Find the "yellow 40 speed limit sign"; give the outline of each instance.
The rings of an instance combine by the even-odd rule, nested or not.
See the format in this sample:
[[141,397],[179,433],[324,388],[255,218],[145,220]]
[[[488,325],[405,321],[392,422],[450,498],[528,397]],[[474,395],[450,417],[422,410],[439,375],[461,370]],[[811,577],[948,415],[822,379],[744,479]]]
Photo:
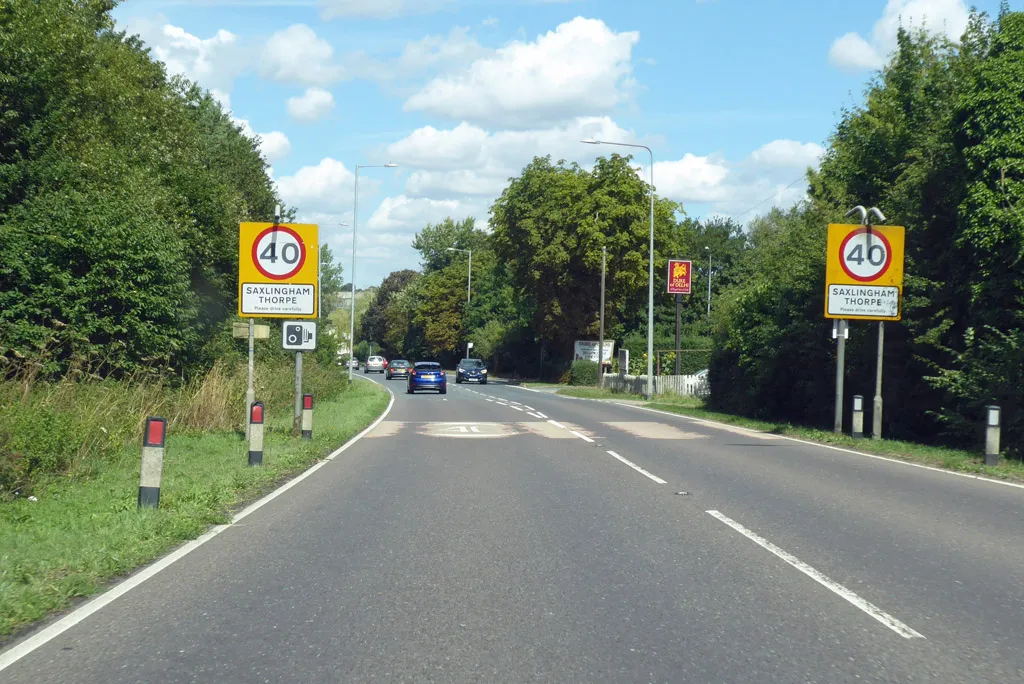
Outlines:
[[239,288],[238,309],[239,317],[288,318],[294,319],[313,318],[318,317],[318,225],[308,224],[241,223],[239,245]]
[[900,226],[875,226],[830,224],[828,228],[828,247],[826,273],[825,317],[836,319],[869,320],[900,320],[904,269],[904,246],[905,228]]

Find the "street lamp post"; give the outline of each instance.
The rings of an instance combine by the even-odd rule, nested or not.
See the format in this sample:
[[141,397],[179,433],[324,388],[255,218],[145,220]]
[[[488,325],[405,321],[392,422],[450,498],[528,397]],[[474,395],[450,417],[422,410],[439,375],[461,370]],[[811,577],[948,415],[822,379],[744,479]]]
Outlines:
[[643,149],[647,150],[650,156],[650,191],[651,195],[650,208],[649,276],[648,310],[647,363],[647,399],[651,400],[653,396],[653,342],[654,322],[653,318],[654,278],[654,209],[655,205],[654,186],[654,166],[653,151],[648,147],[644,145],[596,140],[582,140],[582,143],[598,145],[602,144]]
[[[471,299],[471,276],[472,254],[472,249],[464,249],[449,247],[446,251],[457,252],[464,252],[468,254],[468,265],[467,288],[467,316]],[[469,346],[467,345],[465,358],[469,359]]]
[[394,168],[399,166],[395,163],[389,162],[382,165],[355,165],[353,227],[352,247],[351,288],[350,327],[350,343],[349,380],[353,380],[353,370],[351,362],[354,358],[354,350],[355,346],[354,333],[355,311],[355,300],[356,288],[355,284],[356,266],[356,241],[358,222],[358,196],[359,168]]
[[709,246],[705,246],[704,248],[706,252],[707,250],[709,261],[709,266],[707,274],[708,276],[708,287],[707,310],[707,317],[710,318],[711,290],[712,266],[712,256],[711,251]]

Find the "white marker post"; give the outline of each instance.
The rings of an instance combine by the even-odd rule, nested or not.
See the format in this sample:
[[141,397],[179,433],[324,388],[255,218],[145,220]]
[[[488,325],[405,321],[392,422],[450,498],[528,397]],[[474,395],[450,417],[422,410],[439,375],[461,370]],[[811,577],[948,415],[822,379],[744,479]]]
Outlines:
[[863,438],[863,395],[854,395],[853,399],[852,420],[851,437],[856,440]]
[[248,462],[249,466],[257,466],[262,465],[264,429],[264,406],[262,402],[258,401],[252,404],[250,408],[250,423],[251,425],[249,443]]
[[303,395],[301,436],[303,440],[312,440],[313,412],[313,395],[309,393]]
[[138,509],[147,508],[158,508],[159,502],[162,473],[162,464],[165,447],[166,429],[166,419],[158,417],[147,418],[143,440],[138,498]]
[[1000,440],[1001,410],[999,406],[995,405],[990,405],[986,407],[987,416],[986,429],[985,465],[990,466],[994,466],[998,465],[999,454],[1000,450]]

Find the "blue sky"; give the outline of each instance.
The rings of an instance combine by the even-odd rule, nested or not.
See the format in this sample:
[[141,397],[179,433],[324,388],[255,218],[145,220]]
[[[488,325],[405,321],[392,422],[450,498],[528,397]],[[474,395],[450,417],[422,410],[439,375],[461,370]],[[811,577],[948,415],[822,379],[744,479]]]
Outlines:
[[[900,21],[959,37],[969,12],[964,0],[637,0],[633,3],[603,0],[127,0],[114,12],[121,28],[140,35],[170,70],[192,78],[223,101],[238,121],[260,137],[283,199],[299,211],[299,220],[318,223],[349,277],[355,165],[398,163],[397,169],[367,168],[360,171],[357,287],[375,285],[392,270],[419,267],[411,237],[428,222],[473,216],[485,226],[490,203],[533,156],[546,154],[590,165],[596,156],[626,149],[579,144],[588,137],[648,144],[655,152],[655,183],[659,193],[682,202],[689,216],[729,215],[745,222],[774,205],[787,206],[803,196],[803,169],[816,165],[841,107],[859,103],[866,82],[891,52]],[[999,0],[980,0],[974,6],[995,15]],[[650,169],[646,151],[634,157],[645,178]]]

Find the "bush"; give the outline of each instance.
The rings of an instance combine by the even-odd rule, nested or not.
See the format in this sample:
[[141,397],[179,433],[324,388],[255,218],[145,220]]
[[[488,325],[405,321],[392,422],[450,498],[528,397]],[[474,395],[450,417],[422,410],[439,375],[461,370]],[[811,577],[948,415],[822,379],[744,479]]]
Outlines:
[[597,384],[598,374],[598,363],[588,360],[577,360],[572,363],[570,371],[570,379],[569,384],[576,386],[593,386]]

